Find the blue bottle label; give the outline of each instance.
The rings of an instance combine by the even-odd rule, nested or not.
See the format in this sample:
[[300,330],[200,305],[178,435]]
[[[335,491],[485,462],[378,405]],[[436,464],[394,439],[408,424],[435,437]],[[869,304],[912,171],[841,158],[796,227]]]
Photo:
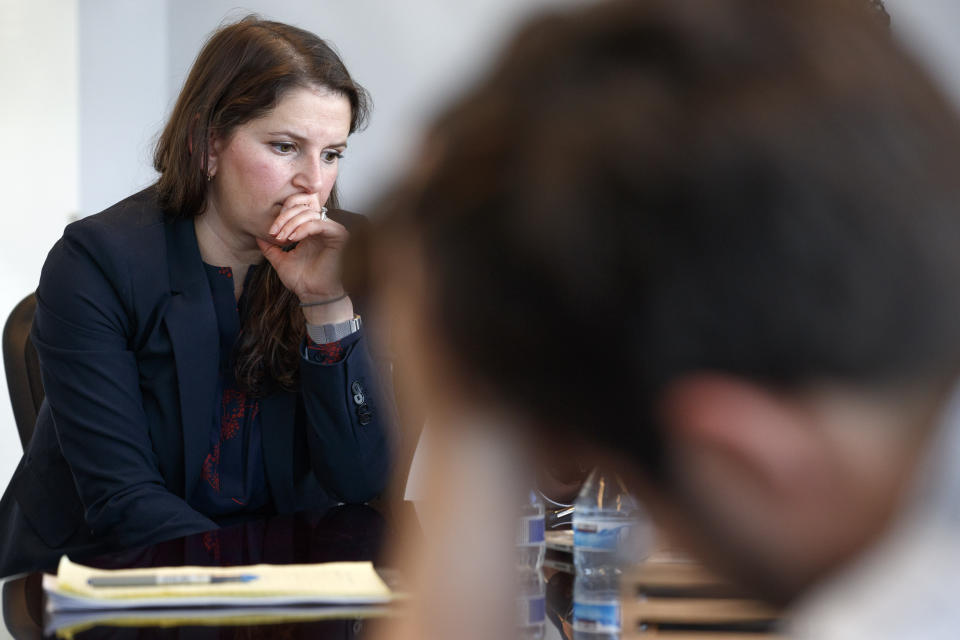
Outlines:
[[535,515],[521,518],[519,526],[517,545],[532,546],[542,544],[545,540],[545,523],[543,515]]
[[546,621],[545,595],[538,595],[527,598],[522,598],[518,600],[518,616],[521,626],[531,626],[540,624]]
[[582,602],[574,601],[573,612],[573,626],[575,630],[592,631],[606,631],[617,632],[621,628],[620,605],[618,601],[589,602]]
[[607,520],[596,519],[587,521],[579,521],[574,519],[574,548],[592,550],[615,551],[621,542],[628,537],[633,522],[625,522],[621,519]]

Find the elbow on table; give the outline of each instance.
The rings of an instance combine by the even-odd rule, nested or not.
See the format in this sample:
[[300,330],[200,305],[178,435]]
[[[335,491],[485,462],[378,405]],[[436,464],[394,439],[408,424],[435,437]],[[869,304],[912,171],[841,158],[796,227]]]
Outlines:
[[167,539],[217,528],[216,523],[189,507],[186,502],[171,493],[164,487],[155,483],[140,483],[123,489],[88,507],[85,512],[85,520],[95,537],[109,541],[116,546],[123,547],[155,543]]

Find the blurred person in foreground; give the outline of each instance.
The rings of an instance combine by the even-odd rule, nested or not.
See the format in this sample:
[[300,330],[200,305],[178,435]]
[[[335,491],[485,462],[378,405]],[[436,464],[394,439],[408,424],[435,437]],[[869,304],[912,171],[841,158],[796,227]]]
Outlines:
[[[771,602],[791,605],[790,633],[812,638],[956,637],[960,611],[952,602],[960,577],[960,405],[955,392],[960,362],[960,124],[942,96],[861,0],[623,0],[542,17],[519,33],[488,77],[435,122],[419,164],[388,200],[373,269],[393,278],[384,298],[408,369],[426,402],[452,415],[496,408],[538,440],[620,467],[665,530],[708,563]],[[446,550],[432,545],[420,579],[457,582],[430,558]],[[503,530],[489,511],[469,524]],[[469,531],[450,509],[443,524]]]

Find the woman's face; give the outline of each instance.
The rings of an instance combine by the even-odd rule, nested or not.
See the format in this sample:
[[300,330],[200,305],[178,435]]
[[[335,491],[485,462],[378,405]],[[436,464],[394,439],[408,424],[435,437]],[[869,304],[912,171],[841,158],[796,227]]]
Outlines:
[[347,97],[324,89],[296,88],[285,94],[271,113],[236,127],[227,138],[215,138],[210,142],[209,171],[214,176],[208,191],[208,207],[205,213],[217,217],[221,226],[236,238],[247,238],[255,248],[254,238],[272,241],[268,231],[284,203],[291,198],[299,202],[310,202],[317,210],[325,204],[337,178],[339,158],[346,147],[350,127],[351,109]]

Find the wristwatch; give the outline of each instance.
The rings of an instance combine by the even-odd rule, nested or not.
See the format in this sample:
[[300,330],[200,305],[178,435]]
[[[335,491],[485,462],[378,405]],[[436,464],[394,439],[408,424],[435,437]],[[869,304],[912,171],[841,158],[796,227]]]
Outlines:
[[354,333],[360,329],[361,325],[361,316],[355,315],[353,319],[338,323],[318,325],[306,324],[307,332],[311,340],[316,344],[326,344],[336,342]]

